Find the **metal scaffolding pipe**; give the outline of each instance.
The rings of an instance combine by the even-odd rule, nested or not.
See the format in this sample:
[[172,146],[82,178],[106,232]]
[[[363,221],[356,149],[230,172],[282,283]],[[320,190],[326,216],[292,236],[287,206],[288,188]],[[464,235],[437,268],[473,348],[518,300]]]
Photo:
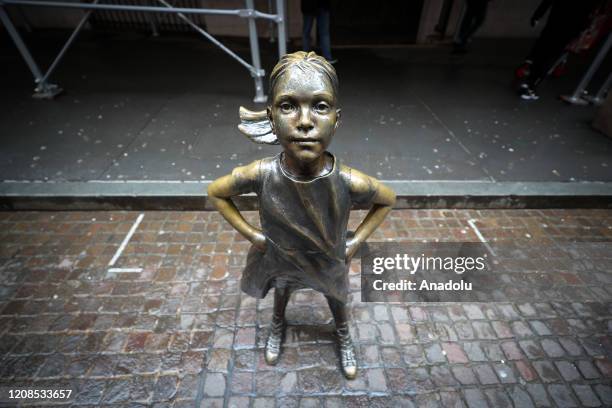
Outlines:
[[[250,46],[253,66],[253,76],[255,83],[255,89],[256,93],[254,101],[262,103],[266,102],[267,98],[263,90],[263,82],[262,78],[265,74],[261,66],[259,47],[256,24],[255,18],[249,18],[248,22]],[[252,9],[254,8],[254,0],[245,0],[247,8]]]
[[610,33],[601,48],[576,88],[573,94],[569,96],[565,95],[561,97],[564,101],[573,104],[583,105],[588,102],[581,98],[586,88],[594,75],[607,55],[612,45],[612,33]]
[[16,29],[1,3],[0,4],[0,20],[8,32],[32,73],[36,82],[38,82],[42,79],[43,75],[20,35],[17,29]]
[[265,13],[252,9],[208,9],[169,7],[144,6],[130,5],[100,4],[76,3],[52,1],[32,0],[0,0],[0,5],[40,6],[45,7],[75,8],[97,10],[128,11],[137,11],[167,13],[199,14],[220,15],[231,15],[246,18],[259,18],[277,21],[277,15]]
[[276,12],[278,16],[277,20],[278,38],[278,46],[279,58],[287,53],[286,42],[286,25],[285,4],[285,0],[276,0]]
[[[90,3],[76,3],[57,1],[27,0],[0,0],[0,20],[6,28],[33,75],[37,84],[35,97],[42,98],[51,98],[61,92],[61,88],[47,81],[85,24],[91,13],[96,10],[131,11],[175,14],[187,24],[249,70],[254,80],[256,89],[255,102],[266,102],[266,96],[263,90],[263,78],[265,73],[261,66],[258,38],[255,18],[269,19],[277,24],[279,58],[286,53],[285,0],[276,0],[276,14],[263,13],[254,9],[254,0],[246,0],[247,9],[203,9],[174,7],[165,0],[151,0],[160,2],[164,7],[108,4],[98,4],[99,0],[95,0]],[[42,73],[4,8],[7,5],[52,7],[86,9],[87,11],[74,30],[45,74]],[[249,35],[252,61],[252,65],[242,58],[188,18],[186,14],[232,15],[248,19]],[[156,28],[154,21],[150,21],[154,35]]]
[[[177,16],[187,24],[214,44],[220,48],[242,65],[248,69],[253,75],[255,69],[243,59],[231,50],[224,45],[213,36],[204,30],[192,21],[186,16],[178,11]],[[172,6],[164,0],[156,0],[169,8]]]
[[[55,59],[47,70],[40,82],[45,83],[60,61],[68,49],[72,44],[89,18],[93,10],[89,10],[85,12],[85,13],[61,50]],[[99,0],[94,0],[93,4],[99,3]]]

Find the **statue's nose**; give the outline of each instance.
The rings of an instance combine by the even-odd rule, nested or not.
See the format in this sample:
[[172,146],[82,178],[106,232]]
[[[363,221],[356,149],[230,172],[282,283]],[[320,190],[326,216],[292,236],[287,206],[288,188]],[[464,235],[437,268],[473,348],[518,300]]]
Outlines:
[[309,109],[307,108],[301,108],[300,110],[300,114],[298,126],[298,129],[302,131],[307,133],[309,131],[314,127],[314,124],[311,117],[311,113]]

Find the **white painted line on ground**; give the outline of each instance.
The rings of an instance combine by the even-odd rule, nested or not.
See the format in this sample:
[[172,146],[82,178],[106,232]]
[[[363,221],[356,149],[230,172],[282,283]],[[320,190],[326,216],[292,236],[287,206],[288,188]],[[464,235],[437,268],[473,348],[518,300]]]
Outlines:
[[141,213],[138,217],[137,219],[126,236],[115,254],[109,263],[108,266],[113,266],[125,248],[127,244],[138,227],[140,223],[144,217],[144,213]]
[[109,267],[108,272],[115,273],[138,273],[142,272],[142,268],[110,268]]
[[481,233],[475,224],[476,219],[471,219],[467,221],[468,223],[479,239],[485,246],[493,256],[497,256],[495,252],[490,246]]

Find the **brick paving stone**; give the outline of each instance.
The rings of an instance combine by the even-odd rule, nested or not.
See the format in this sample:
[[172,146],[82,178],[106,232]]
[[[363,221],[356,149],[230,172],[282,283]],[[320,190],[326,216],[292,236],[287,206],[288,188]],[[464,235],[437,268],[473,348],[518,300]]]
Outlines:
[[601,402],[592,389],[589,385],[574,384],[572,387],[576,396],[577,396],[579,401],[582,406],[589,407],[598,407],[602,405]]
[[584,353],[579,343],[572,338],[565,337],[561,337],[558,339],[562,346],[565,350],[570,356],[575,357],[583,355]]
[[232,393],[236,394],[240,394],[251,393],[253,388],[253,373],[249,372],[234,372],[232,376],[230,383],[230,388]]
[[555,364],[562,377],[568,382],[577,381],[581,379],[580,373],[576,366],[572,362],[564,361],[556,361]]
[[534,407],[534,405],[528,393],[521,387],[516,386],[508,390],[509,395],[512,400],[515,407],[527,408]]
[[544,338],[540,343],[542,348],[546,354],[550,357],[554,358],[558,358],[562,357],[566,354],[564,350],[559,343],[554,340],[549,338]]
[[[352,332],[361,369],[356,380],[348,381],[341,376],[325,298],[311,291],[298,291],[289,303],[287,341],[277,366],[268,366],[262,358],[272,311],[272,296],[259,300],[240,293],[239,278],[249,246],[216,212],[148,212],[118,264],[144,268],[141,274],[108,274],[106,266],[138,214],[132,212],[0,213],[0,386],[21,381],[49,386],[72,381],[79,406],[153,407],[234,406],[479,406],[612,406],[610,351],[611,347],[612,307],[597,299],[608,299],[611,279],[592,265],[551,254],[545,265],[556,272],[545,276],[549,283],[571,284],[575,302],[546,301],[547,291],[541,290],[542,299],[532,303],[376,304],[359,303],[359,261],[350,266]],[[525,232],[558,245],[575,239],[610,240],[612,212],[592,210],[479,210],[461,211],[395,210],[371,240],[400,236],[404,239],[466,239],[459,231],[473,217],[488,240],[524,238]],[[221,280],[210,279],[215,271],[229,274]],[[246,219],[256,223],[257,213],[246,211]],[[519,263],[529,272],[541,264]],[[365,212],[351,216],[352,225]],[[581,281],[591,286],[580,292]]]
[[525,317],[535,317],[537,314],[537,312],[533,305],[529,303],[523,303],[517,305],[520,314]]
[[225,395],[226,380],[225,376],[220,373],[207,373],[205,382],[204,387],[204,393],[208,396],[213,397],[217,397]]
[[411,385],[409,392],[422,393],[432,391],[434,387],[429,374],[425,368],[418,368],[414,369],[407,370],[407,374]]
[[604,377],[612,378],[612,361],[606,358],[602,358],[604,359],[595,359],[595,365],[597,366]]
[[497,384],[499,381],[493,369],[487,364],[479,364],[472,367],[481,384],[486,385]]
[[501,383],[506,384],[516,383],[517,381],[516,377],[511,367],[504,363],[493,363],[493,367],[499,378]]
[[559,382],[561,379],[553,363],[549,361],[536,361],[532,363],[539,376],[541,380],[548,383],[553,382]]
[[548,327],[545,323],[545,322],[538,320],[530,320],[529,323],[532,329],[540,336],[547,336],[552,334],[552,333]]
[[545,355],[539,344],[532,340],[524,340],[519,342],[521,348],[528,358],[532,359],[536,359],[545,357]]
[[512,401],[509,397],[504,391],[503,389],[496,388],[483,390],[492,407],[497,407],[501,408],[508,407],[508,408],[513,407]]
[[491,340],[497,338],[496,334],[489,322],[480,321],[472,322],[472,326],[478,339]]
[[390,308],[393,319],[396,323],[410,322],[410,318],[407,307],[401,306],[391,305]]
[[450,363],[466,363],[469,361],[460,344],[456,343],[442,343],[443,350],[447,358]]
[[469,408],[486,408],[490,406],[481,390],[477,388],[468,388],[464,390],[464,396],[466,401]]
[[529,327],[527,323],[523,321],[516,321],[511,323],[512,330],[517,338],[522,338],[529,337],[533,336],[533,332]]
[[515,365],[520,375],[524,380],[529,382],[537,379],[537,374],[530,363],[527,361],[520,360],[522,361],[516,361]]
[[548,386],[548,391],[555,403],[559,407],[574,407],[579,406],[573,396],[571,390],[567,386],[559,384],[553,384]]
[[425,353],[428,361],[432,363],[438,363],[445,362],[446,360],[445,356],[442,349],[438,343],[434,343],[430,345],[425,347]]
[[594,388],[596,393],[604,405],[605,406],[612,406],[612,387],[608,384],[597,384],[592,387]]
[[475,333],[470,322],[466,321],[460,321],[456,323],[455,322],[454,328],[459,338],[463,340],[470,340],[475,339],[476,334]]
[[483,346],[484,351],[487,356],[489,361],[501,361],[505,359],[505,357],[503,353],[499,344],[497,343],[484,343]]
[[595,367],[591,361],[587,360],[577,360],[576,364],[580,372],[585,379],[590,380],[600,378],[600,374],[596,367]]
[[435,366],[430,369],[430,375],[432,380],[435,385],[442,388],[447,387],[453,387],[457,385],[457,380],[452,376],[449,368],[444,366]]
[[366,371],[366,375],[368,383],[368,389],[375,392],[383,392],[387,391],[387,384],[384,373],[383,369],[369,369]]
[[456,366],[452,368],[452,372],[454,376],[460,384],[465,385],[471,385],[479,383],[475,375],[470,367],[466,366]]
[[401,353],[399,350],[393,347],[382,347],[381,352],[383,364],[388,367],[394,367],[403,365],[403,361]]
[[178,382],[179,381],[177,376],[160,376],[157,381],[154,388],[153,397],[153,401],[163,401],[173,399],[176,394],[177,390]]
[[551,407],[552,405],[545,388],[542,384],[526,384],[525,387],[537,407]]
[[478,305],[470,304],[466,304],[462,306],[465,312],[465,313],[470,320],[477,320],[484,319],[485,317],[482,311]]
[[501,321],[494,321],[493,323],[492,321],[492,326],[498,338],[509,338],[514,337],[514,335],[510,327],[507,322]]
[[388,386],[391,392],[396,393],[404,393],[409,387],[409,378],[405,369],[399,368],[388,368],[386,371],[388,382]]
[[[455,391],[445,391],[440,393],[440,402],[441,406],[445,407],[454,408],[461,408],[466,407],[462,400],[459,392]],[[408,407],[412,405],[406,404],[402,405],[401,404],[398,406],[404,406]]]
[[424,308],[418,307],[410,307],[409,309],[412,317],[413,321],[417,322],[422,321],[426,321],[428,320],[428,316]]
[[524,355],[519,348],[516,342],[508,341],[507,341],[503,343],[502,342],[501,347],[506,357],[506,359],[511,360],[520,360],[524,358]]
[[467,342],[463,344],[464,350],[468,356],[469,360],[475,362],[486,361],[487,359],[481,346],[479,342]]
[[181,378],[177,389],[176,398],[179,399],[195,400],[197,397],[199,389],[200,375],[193,375],[185,375]]

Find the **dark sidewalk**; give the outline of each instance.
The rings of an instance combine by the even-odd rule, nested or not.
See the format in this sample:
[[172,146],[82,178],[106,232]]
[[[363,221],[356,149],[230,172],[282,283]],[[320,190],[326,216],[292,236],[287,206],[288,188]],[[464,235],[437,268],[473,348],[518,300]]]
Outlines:
[[[331,318],[323,296],[309,290],[295,293],[286,312],[289,323],[286,343],[277,367],[265,365],[263,348],[272,311],[272,294],[260,301],[240,293],[238,281],[249,245],[215,212],[147,212],[115,265],[120,268],[142,268],[142,272],[110,272],[107,264],[140,214],[131,212],[0,212],[0,386],[72,389],[72,397],[63,403],[86,407],[417,407],[564,407],[612,405],[612,339],[609,333],[612,321],[610,250],[601,257],[575,259],[555,253],[532,272],[575,293],[570,300],[547,300],[543,289],[533,301],[517,303],[360,303],[360,263],[354,259],[351,269],[351,327],[361,369],[356,380],[346,381],[339,371],[332,335]],[[578,240],[610,244],[612,236],[612,212],[604,210],[418,211],[393,211],[371,240],[403,242],[478,241],[475,228],[490,242],[528,240],[530,249]],[[525,265],[528,248],[513,255]],[[254,223],[258,214],[251,212],[246,217]],[[351,225],[364,215],[354,212]]]
[[[253,83],[247,71],[229,58],[198,39],[170,37],[152,39],[137,35],[84,34],[60,65],[53,79],[67,91],[55,101],[31,100],[32,78],[13,44],[4,35],[0,53],[4,74],[0,79],[0,159],[1,194],[27,194],[33,189],[70,195],[82,187],[72,182],[112,182],[104,191],[114,188],[113,183],[129,181],[140,186],[137,194],[166,194],[167,180],[197,183],[180,185],[187,191],[204,191],[206,182],[230,171],[234,167],[277,152],[278,148],[260,147],[247,141],[236,129],[239,105],[253,108]],[[410,181],[424,182],[430,194],[445,195],[452,186],[466,186],[464,191],[495,188],[511,191],[527,181],[529,189],[550,191],[552,186],[571,196],[575,188],[595,188],[598,194],[611,194],[607,183],[612,181],[612,140],[589,128],[595,108],[566,106],[554,98],[560,93],[571,93],[586,64],[575,57],[567,76],[544,83],[540,102],[522,102],[511,89],[513,71],[530,47],[530,41],[478,41],[469,55],[453,57],[446,46],[337,50],[337,68],[341,82],[342,124],[331,148],[343,161],[381,179],[401,183],[410,191]],[[42,66],[60,45],[61,33],[46,33],[26,37]],[[268,73],[275,61],[274,48],[262,40],[264,66]],[[248,49],[237,45],[239,52],[247,57]]]

